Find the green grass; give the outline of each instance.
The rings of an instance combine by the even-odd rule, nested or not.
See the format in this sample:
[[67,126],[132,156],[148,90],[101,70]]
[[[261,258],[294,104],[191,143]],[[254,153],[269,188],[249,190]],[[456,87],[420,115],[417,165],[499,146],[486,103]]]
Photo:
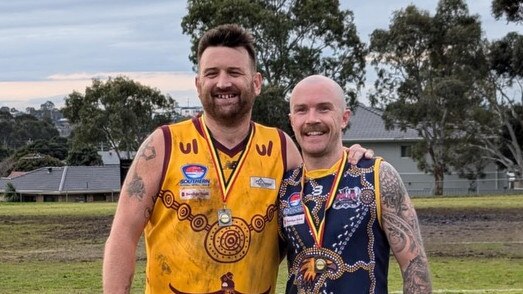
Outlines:
[[463,209],[486,208],[509,209],[523,209],[523,193],[518,195],[501,195],[503,196],[495,195],[470,196],[462,197],[429,197],[413,198],[412,200],[416,208],[432,208]]
[[[517,259],[513,260],[505,258],[458,258],[436,257],[429,257],[430,268],[433,285],[433,289],[441,293],[452,292],[449,290],[477,290],[477,293],[486,293],[480,291],[493,290],[514,290],[510,293],[523,293],[523,263],[521,259]],[[400,291],[402,286],[400,270],[392,258],[389,270],[389,291]]]
[[[51,262],[31,262],[0,264],[0,293],[87,293],[102,293],[101,270],[102,262],[100,260],[89,262],[73,262],[69,263]],[[145,265],[145,261],[138,261],[132,293],[143,293],[145,277],[144,271]]]
[[[0,267],[0,293],[101,293],[101,261],[68,263],[44,262],[28,262],[9,264],[2,263]],[[447,290],[488,290],[496,289],[500,290],[519,289],[522,291],[513,293],[523,293],[523,263],[519,260],[514,260],[493,258],[480,260],[464,258],[460,259],[439,258],[431,257],[430,262],[434,290]],[[399,270],[395,261],[391,260],[389,279],[389,291],[396,292],[401,291],[401,278]],[[139,261],[137,266],[132,293],[143,293],[145,261]],[[286,263],[281,263],[276,293],[284,293],[286,278]]]
[[110,216],[115,214],[116,203],[60,203],[53,202],[36,203],[0,202],[0,216],[77,216]]
[[[108,225],[116,207],[116,203],[0,203],[0,293],[10,294],[29,293],[101,293],[101,270],[103,247],[108,231]],[[453,246],[465,246],[465,250],[488,252],[488,255],[471,257],[428,256],[435,293],[472,293],[495,293],[504,289],[513,293],[523,293],[523,261],[520,254],[499,257],[499,253],[504,252],[504,245],[496,243],[449,245],[449,251],[453,251]],[[489,208],[504,209],[523,209],[523,195],[500,196],[433,198],[413,198],[416,208],[425,209],[485,209]],[[391,257],[389,280],[389,290],[394,293],[401,293],[401,277],[395,259]],[[145,262],[142,257],[138,262],[133,286],[132,293],[143,293]],[[284,293],[287,273],[286,263],[281,263],[276,293]],[[521,233],[516,236],[509,236],[510,240],[521,241]],[[88,226],[77,226],[86,220],[90,222]],[[519,222],[513,224],[523,229],[523,223]]]

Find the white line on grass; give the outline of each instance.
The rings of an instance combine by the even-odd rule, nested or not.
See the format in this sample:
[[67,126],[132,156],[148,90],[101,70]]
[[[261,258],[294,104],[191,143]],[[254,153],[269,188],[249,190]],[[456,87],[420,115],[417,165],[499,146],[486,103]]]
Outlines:
[[449,245],[464,244],[523,244],[523,241],[467,241],[463,242],[451,242],[435,243],[431,243],[431,245],[446,245],[451,244]]

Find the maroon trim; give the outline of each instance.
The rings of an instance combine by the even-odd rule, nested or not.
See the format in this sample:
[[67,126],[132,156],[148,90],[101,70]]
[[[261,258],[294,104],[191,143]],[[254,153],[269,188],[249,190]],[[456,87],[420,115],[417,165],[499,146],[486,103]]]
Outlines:
[[[250,135],[250,131],[255,132],[255,128],[253,122],[251,122],[250,125],[250,129],[248,135],[238,144],[234,147],[230,149],[226,147],[216,140],[213,136],[210,130],[209,131],[213,145],[216,149],[226,154],[227,156],[232,157],[239,153],[243,151],[247,145]],[[192,120],[197,130],[201,136],[205,137],[204,134],[203,127],[198,118],[193,118]]]
[[251,121],[250,128],[248,135],[238,144],[234,147],[230,149],[226,147],[219,142],[210,134],[214,145],[216,149],[217,149],[224,153],[230,157],[232,157],[239,153],[243,151],[247,145],[250,136],[250,132],[255,132],[255,130],[254,126]]
[[201,136],[205,137],[204,134],[204,132],[202,126],[200,122],[199,117],[194,117],[191,119],[196,129]]
[[160,127],[163,132],[164,138],[164,157],[162,170],[162,174],[160,184],[160,190],[163,185],[166,176],[167,170],[170,160],[172,148],[172,139],[170,130],[168,125],[164,125]]
[[283,171],[287,171],[287,146],[287,140],[285,135],[283,131],[277,128],[280,139],[282,151],[283,168]]

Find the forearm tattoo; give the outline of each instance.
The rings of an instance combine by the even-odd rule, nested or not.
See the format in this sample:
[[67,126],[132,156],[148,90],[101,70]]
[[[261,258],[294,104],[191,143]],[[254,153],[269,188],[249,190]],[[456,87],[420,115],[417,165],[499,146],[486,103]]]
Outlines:
[[380,173],[380,179],[383,226],[391,247],[394,253],[410,259],[408,264],[402,266],[402,271],[404,282],[404,293],[431,293],[431,288],[430,276],[428,268],[428,262],[424,250],[420,232],[419,225],[415,210],[411,203],[404,185],[397,171],[389,164],[385,162],[381,164]]
[[404,293],[432,293],[430,277],[427,267],[427,261],[420,256],[418,256],[410,261],[409,265],[404,272]]

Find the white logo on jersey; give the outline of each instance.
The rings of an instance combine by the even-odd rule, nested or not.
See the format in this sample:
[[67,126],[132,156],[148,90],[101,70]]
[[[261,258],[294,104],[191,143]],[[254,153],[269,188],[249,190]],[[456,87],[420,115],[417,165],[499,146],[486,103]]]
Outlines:
[[314,187],[312,193],[310,193],[314,196],[318,196],[322,195],[323,190],[323,186],[322,185],[318,185]]

